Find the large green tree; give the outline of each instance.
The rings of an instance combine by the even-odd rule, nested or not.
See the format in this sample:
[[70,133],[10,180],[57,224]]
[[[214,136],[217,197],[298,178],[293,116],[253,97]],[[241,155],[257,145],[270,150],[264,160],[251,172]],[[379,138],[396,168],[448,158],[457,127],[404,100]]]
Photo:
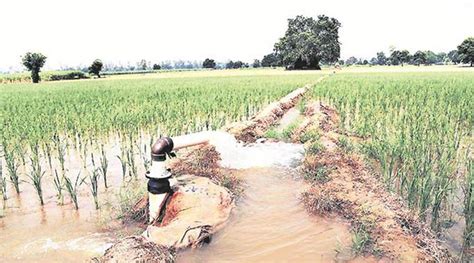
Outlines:
[[89,73],[94,74],[99,78],[101,77],[100,74],[101,69],[102,71],[103,65],[103,64],[101,60],[97,59],[95,60],[94,60],[92,64],[89,68]]
[[275,51],[281,57],[283,65],[290,69],[321,69],[319,63],[332,63],[337,61],[340,56],[340,47],[338,31],[341,25],[338,20],[324,15],[320,15],[315,19],[311,17],[298,16],[293,19],[288,19],[288,28],[284,36],[275,45]]
[[473,66],[474,58],[474,37],[470,37],[466,39],[457,47],[458,51],[461,61],[464,63],[470,64],[471,68]]
[[22,63],[30,72],[31,70],[31,78],[33,83],[38,83],[40,80],[40,76],[39,74],[46,61],[47,57],[40,53],[35,53],[27,52],[22,58]]

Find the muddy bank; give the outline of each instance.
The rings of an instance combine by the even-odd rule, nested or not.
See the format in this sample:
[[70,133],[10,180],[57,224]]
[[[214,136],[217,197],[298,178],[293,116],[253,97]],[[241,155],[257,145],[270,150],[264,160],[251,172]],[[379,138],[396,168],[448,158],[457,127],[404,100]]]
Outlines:
[[264,137],[264,133],[269,127],[277,122],[289,109],[293,108],[296,104],[306,92],[309,87],[304,87],[295,90],[280,100],[269,105],[250,120],[245,122],[231,124],[223,128],[224,131],[234,135],[237,140],[248,143],[254,142],[259,138]]
[[306,112],[307,118],[298,130],[295,139],[301,139],[308,131],[316,140],[307,142],[311,150],[306,156],[304,162],[305,176],[313,183],[311,188],[303,194],[303,200],[308,211],[315,214],[322,215],[331,214],[343,217],[351,221],[353,232],[359,243],[355,245],[358,253],[369,254],[392,261],[405,262],[426,261],[449,262],[454,260],[427,226],[421,223],[409,210],[396,195],[387,192],[374,171],[367,167],[362,157],[348,149],[347,144],[342,144],[340,139],[343,135],[339,134],[337,129],[339,120],[336,110],[328,105],[319,102],[312,105],[310,109]]

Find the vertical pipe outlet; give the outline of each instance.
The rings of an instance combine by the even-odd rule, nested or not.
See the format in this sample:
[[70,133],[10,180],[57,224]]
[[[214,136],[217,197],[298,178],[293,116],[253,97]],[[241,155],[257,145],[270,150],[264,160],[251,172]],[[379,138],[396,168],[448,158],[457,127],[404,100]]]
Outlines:
[[152,162],[150,170],[146,172],[146,177],[148,180],[147,188],[149,197],[149,221],[150,223],[156,220],[159,216],[162,208],[171,192],[171,188],[169,180],[172,174],[165,167],[166,156],[170,154],[173,149],[174,144],[172,139],[168,137],[164,137],[157,140],[152,147],[151,152],[151,158]]

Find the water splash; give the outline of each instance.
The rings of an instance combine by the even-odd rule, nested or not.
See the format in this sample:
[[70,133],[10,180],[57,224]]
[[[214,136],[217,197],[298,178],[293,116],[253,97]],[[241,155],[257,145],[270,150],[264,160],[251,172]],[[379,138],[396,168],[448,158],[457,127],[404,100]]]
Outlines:
[[270,167],[274,166],[292,168],[296,167],[300,162],[304,154],[304,147],[300,144],[286,143],[282,142],[260,143],[254,143],[245,145],[237,141],[234,136],[228,133],[220,131],[211,131],[203,133],[210,137],[210,144],[214,145],[221,156],[220,166],[235,169],[260,168]]

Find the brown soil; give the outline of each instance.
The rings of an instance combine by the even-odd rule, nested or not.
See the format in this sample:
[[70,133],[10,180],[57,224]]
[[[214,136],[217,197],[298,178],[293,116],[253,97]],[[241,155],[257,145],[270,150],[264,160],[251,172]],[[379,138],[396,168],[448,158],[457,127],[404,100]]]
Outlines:
[[303,194],[302,198],[307,210],[313,213],[322,215],[335,214],[351,220],[354,231],[362,229],[370,235],[370,239],[365,246],[362,252],[375,255],[384,260],[404,262],[416,262],[420,261],[435,262],[449,262],[453,260],[446,249],[439,242],[427,226],[421,223],[416,218],[396,195],[387,192],[374,171],[369,169],[360,155],[346,152],[337,144],[339,135],[337,127],[339,119],[336,110],[328,105],[319,102],[310,105],[310,109],[306,111],[306,119],[299,128],[293,139],[298,140],[307,131],[311,129],[319,131],[320,141],[324,147],[318,154],[305,156],[304,165],[313,169],[324,167],[328,172],[327,179],[314,182],[311,188]]
[[168,200],[160,219],[148,226],[148,197],[146,196],[139,200],[131,210],[124,218],[124,223],[138,222],[147,228],[142,237],[133,236],[125,238],[112,246],[103,257],[94,259],[99,262],[121,262],[125,261],[146,262],[174,262],[175,249],[194,247],[210,241],[212,235],[223,227],[229,217],[234,204],[234,196],[240,193],[241,187],[240,179],[236,178],[231,172],[219,167],[220,156],[213,146],[208,145],[194,147],[181,153],[179,158],[174,159],[170,166],[175,176],[178,180],[178,184],[174,188],[174,193]]
[[175,254],[174,250],[161,246],[155,244],[155,243],[148,241],[144,238],[139,236],[131,236],[123,239],[110,248],[106,250],[104,256],[92,259],[91,262],[151,262],[170,263],[175,261]]
[[304,87],[295,90],[276,102],[270,104],[250,120],[245,122],[234,123],[222,129],[234,135],[236,139],[248,143],[255,142],[259,138],[263,137],[265,132],[270,126],[275,124],[289,109],[294,107],[300,99],[305,93],[308,87]]

